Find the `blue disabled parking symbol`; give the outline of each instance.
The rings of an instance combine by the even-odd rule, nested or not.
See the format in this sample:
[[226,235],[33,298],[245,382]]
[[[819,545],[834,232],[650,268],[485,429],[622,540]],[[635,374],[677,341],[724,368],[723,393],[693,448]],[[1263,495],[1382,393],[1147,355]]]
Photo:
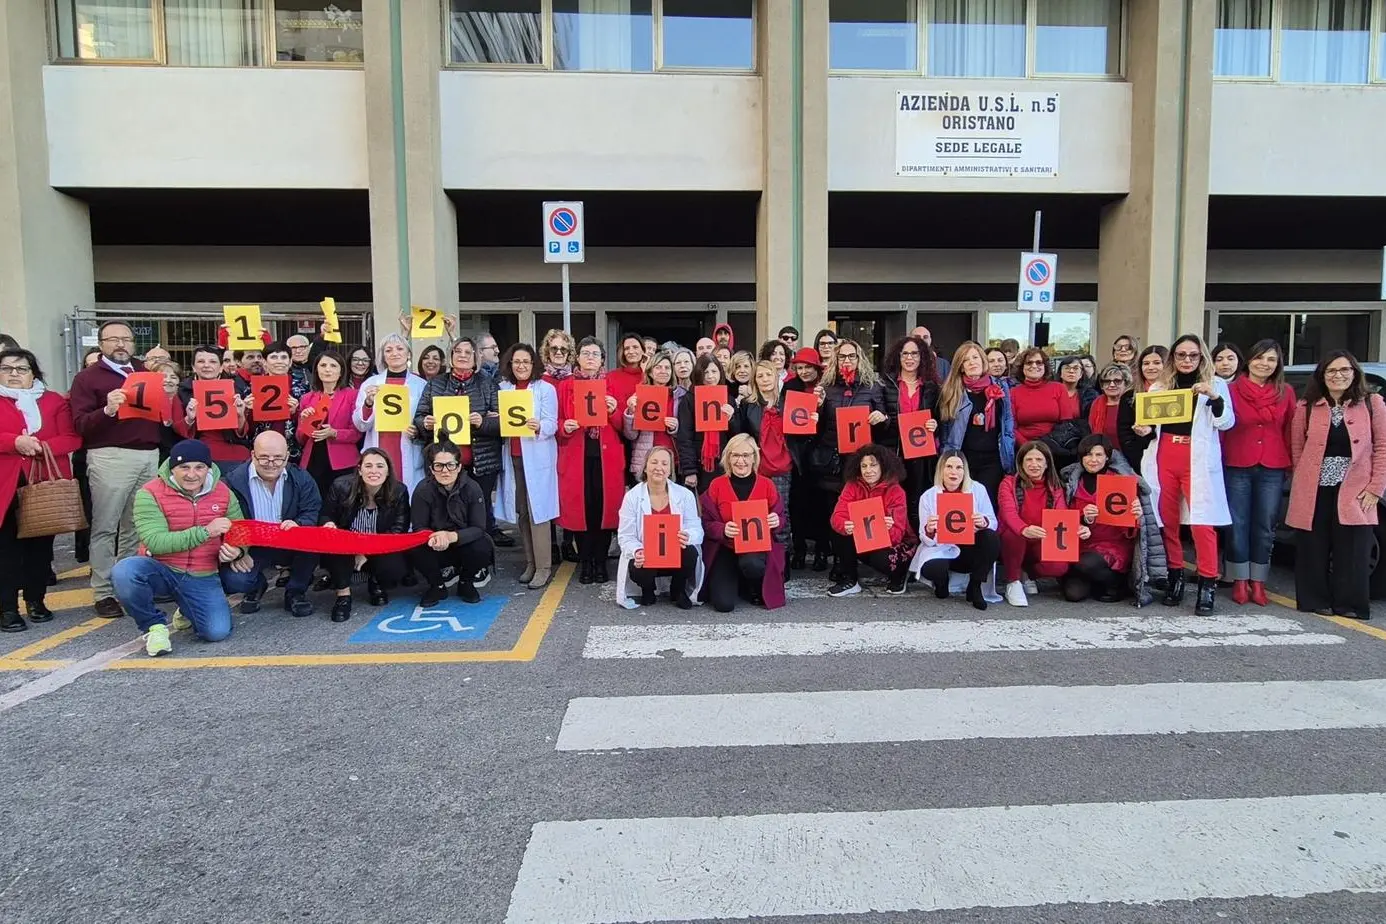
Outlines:
[[472,641],[484,638],[509,598],[505,596],[485,596],[478,604],[468,604],[451,595],[431,608],[420,607],[415,600],[392,602],[381,610],[377,616],[350,637],[350,643],[442,642]]

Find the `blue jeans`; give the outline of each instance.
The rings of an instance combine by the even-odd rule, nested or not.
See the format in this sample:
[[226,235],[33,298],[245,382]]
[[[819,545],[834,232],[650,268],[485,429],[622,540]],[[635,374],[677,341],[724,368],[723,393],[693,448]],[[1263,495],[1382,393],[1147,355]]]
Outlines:
[[137,555],[118,562],[112,571],[112,582],[117,598],[135,620],[141,632],[146,632],[153,625],[166,622],[166,616],[154,606],[155,597],[172,597],[186,618],[192,622],[196,634],[206,642],[222,641],[232,633],[232,619],[220,575],[193,576],[173,569],[149,556]]
[[288,566],[291,574],[285,591],[303,593],[308,591],[319,557],[315,554],[259,547],[247,549],[254,563],[250,571],[242,573],[223,568],[227,594],[248,593],[255,589],[263,572],[271,566]]
[[1225,577],[1230,580],[1251,580],[1263,582],[1268,579],[1275,527],[1281,503],[1286,471],[1257,465],[1250,467],[1229,467],[1225,469],[1224,479],[1232,523],[1227,529],[1226,564]]

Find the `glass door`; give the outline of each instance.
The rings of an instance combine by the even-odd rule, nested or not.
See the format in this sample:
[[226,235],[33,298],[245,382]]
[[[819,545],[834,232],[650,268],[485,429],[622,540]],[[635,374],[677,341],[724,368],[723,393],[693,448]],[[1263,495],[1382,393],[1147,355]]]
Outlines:
[[1211,344],[1224,341],[1235,343],[1245,351],[1262,339],[1275,339],[1285,349],[1289,365],[1316,364],[1331,351],[1338,349],[1350,350],[1362,362],[1376,359],[1376,336],[1373,332],[1373,321],[1379,312],[1335,312],[1263,313],[1219,311],[1216,316],[1216,334],[1210,337]]

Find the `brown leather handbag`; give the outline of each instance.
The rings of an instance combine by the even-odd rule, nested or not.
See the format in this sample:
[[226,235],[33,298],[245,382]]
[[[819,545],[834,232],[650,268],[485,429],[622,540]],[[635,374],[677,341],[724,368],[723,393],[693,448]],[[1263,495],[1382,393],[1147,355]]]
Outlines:
[[42,446],[42,456],[33,459],[27,473],[28,483],[18,488],[17,533],[19,539],[65,534],[87,528],[88,524],[83,507],[78,484],[75,479],[63,477],[51,448],[45,442]]

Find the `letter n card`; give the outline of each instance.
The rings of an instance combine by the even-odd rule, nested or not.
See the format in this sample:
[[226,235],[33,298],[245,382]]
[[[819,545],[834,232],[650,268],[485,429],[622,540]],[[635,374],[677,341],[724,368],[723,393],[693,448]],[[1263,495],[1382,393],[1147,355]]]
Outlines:
[[733,548],[736,554],[766,552],[771,550],[772,539],[768,519],[768,506],[765,500],[736,501],[732,505],[732,516],[740,531],[738,536],[733,539]]

